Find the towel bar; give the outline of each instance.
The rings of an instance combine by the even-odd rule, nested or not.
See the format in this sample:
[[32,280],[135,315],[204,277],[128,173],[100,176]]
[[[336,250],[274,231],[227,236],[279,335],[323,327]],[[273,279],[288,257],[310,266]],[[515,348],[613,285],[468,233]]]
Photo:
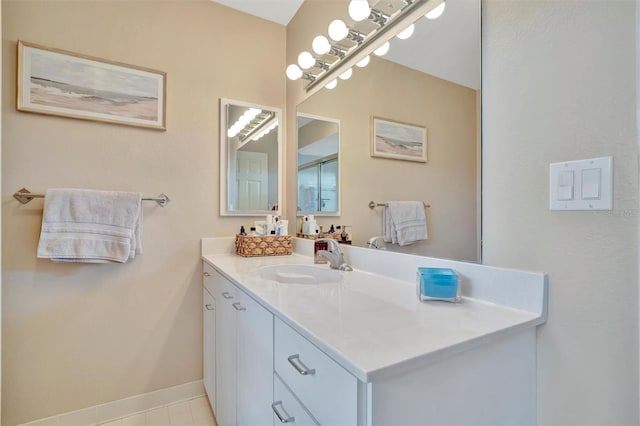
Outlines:
[[[43,194],[36,194],[32,193],[28,190],[26,188],[22,188],[13,194],[13,197],[23,204],[30,202],[33,198],[43,198],[46,196]],[[170,202],[170,198],[166,194],[162,193],[156,197],[143,197],[142,200],[145,201],[154,201],[162,207],[166,206]]]
[[[376,207],[382,207],[386,206],[386,203],[375,203],[374,201],[370,201],[368,205],[368,207],[372,210]],[[423,202],[423,204],[425,208],[429,208],[431,207],[430,205]]]

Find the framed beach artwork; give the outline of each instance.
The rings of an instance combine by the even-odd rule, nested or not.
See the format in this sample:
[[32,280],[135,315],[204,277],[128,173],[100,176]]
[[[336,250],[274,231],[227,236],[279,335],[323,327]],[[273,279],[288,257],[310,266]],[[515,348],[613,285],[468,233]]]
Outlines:
[[421,162],[427,162],[427,130],[425,127],[374,117],[372,118],[371,156],[402,160]]
[[98,121],[166,130],[165,120],[166,94],[166,73],[146,68],[106,60],[25,42],[18,40],[17,110],[81,119]]

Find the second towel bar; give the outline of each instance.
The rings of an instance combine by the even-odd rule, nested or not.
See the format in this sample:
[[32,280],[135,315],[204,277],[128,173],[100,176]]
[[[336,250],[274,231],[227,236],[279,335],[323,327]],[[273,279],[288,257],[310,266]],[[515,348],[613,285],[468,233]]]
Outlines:
[[[374,201],[370,201],[368,205],[368,207],[372,210],[376,207],[382,207],[386,206],[386,203],[375,203]],[[423,204],[425,208],[429,208],[431,207],[430,205],[423,202]]]

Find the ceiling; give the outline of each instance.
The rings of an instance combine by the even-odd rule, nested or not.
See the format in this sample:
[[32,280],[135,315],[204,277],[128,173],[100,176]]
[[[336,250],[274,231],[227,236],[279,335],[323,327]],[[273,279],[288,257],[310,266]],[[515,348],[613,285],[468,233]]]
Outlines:
[[[446,0],[446,9],[442,16],[436,20],[420,19],[416,24],[416,29],[412,37],[407,40],[394,39],[390,51],[383,58],[397,63],[476,90],[480,89],[481,56],[480,45],[480,0]],[[292,19],[304,0],[211,0],[216,2],[285,26]],[[344,16],[335,18],[349,19],[346,9]],[[370,0],[370,4],[374,4],[376,0]],[[415,52],[425,52],[421,56]]]
[[261,18],[286,26],[298,10],[304,0],[212,0],[212,1]]

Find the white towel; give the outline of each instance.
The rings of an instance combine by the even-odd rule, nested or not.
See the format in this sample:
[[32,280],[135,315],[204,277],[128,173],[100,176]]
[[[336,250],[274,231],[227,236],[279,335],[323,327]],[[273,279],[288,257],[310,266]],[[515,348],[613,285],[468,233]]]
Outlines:
[[427,240],[427,229],[423,203],[419,201],[399,201],[395,202],[387,202],[384,209],[383,230],[384,238],[385,242],[397,243],[401,246],[408,245],[423,240]]
[[138,193],[73,189],[49,189],[45,196],[42,226],[37,253],[37,257],[50,259],[56,262],[106,263],[111,262],[123,263],[141,253],[142,216],[141,201],[142,195]]

